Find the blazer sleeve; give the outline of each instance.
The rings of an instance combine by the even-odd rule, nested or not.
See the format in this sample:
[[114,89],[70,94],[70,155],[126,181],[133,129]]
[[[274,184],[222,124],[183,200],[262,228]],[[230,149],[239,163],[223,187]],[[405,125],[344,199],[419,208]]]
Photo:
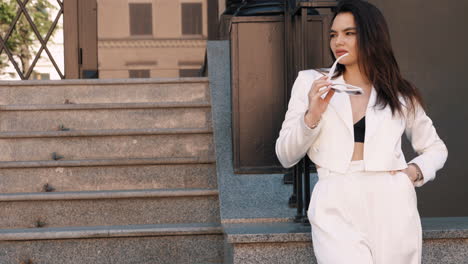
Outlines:
[[304,118],[305,113],[308,108],[308,93],[312,84],[308,79],[304,71],[300,71],[293,85],[287,111],[278,137],[276,143],[275,150],[278,158],[283,167],[290,168],[299,162],[305,155],[319,133],[323,122],[319,122],[318,126],[313,129],[309,128],[305,123]]
[[443,141],[439,137],[431,119],[426,114],[423,108],[418,104],[416,104],[414,118],[407,118],[405,133],[407,137],[410,141],[414,150],[417,152],[418,156],[411,160],[408,164],[415,163],[420,169],[423,175],[423,180],[415,182],[415,186],[420,187],[424,184],[435,179],[436,171],[442,168],[447,160],[448,152],[447,148]]

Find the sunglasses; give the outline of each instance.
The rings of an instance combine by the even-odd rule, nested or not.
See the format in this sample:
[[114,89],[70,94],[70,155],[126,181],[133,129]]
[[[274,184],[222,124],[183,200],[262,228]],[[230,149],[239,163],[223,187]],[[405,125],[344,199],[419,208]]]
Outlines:
[[[336,83],[332,81],[331,80],[331,79],[335,72],[338,61],[349,54],[350,53],[346,53],[338,58],[336,60],[329,71],[327,81],[332,82],[331,88],[335,90],[335,92],[342,93],[342,92],[346,93],[350,95],[362,95],[363,93],[363,89],[359,87],[352,85],[344,83]],[[320,90],[325,89],[324,87]]]

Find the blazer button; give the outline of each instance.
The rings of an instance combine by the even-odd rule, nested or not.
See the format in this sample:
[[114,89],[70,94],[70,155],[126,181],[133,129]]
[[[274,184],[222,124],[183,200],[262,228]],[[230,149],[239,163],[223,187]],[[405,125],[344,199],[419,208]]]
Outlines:
[[401,152],[395,152],[395,156],[398,158],[402,157],[401,156]]

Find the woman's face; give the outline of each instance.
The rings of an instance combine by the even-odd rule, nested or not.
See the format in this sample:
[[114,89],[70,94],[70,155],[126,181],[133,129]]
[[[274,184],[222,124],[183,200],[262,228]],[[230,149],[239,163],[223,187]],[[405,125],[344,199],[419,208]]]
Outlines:
[[349,53],[349,55],[341,59],[339,63],[348,66],[355,64],[357,64],[358,60],[357,33],[354,17],[349,11],[344,13],[339,13],[335,18],[333,22],[332,26],[330,30],[330,47],[335,57],[337,58],[346,53]]

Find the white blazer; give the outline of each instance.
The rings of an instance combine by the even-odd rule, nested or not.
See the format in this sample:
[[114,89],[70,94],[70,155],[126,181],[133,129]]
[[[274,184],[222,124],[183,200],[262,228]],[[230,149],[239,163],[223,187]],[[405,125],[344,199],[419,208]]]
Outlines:
[[[345,93],[335,93],[332,98],[317,127],[311,130],[304,122],[304,116],[308,106],[308,93],[314,81],[324,75],[314,70],[305,70],[299,72],[298,76],[293,85],[287,112],[278,138],[276,142],[276,153],[281,164],[286,168],[291,167],[297,163],[307,154],[315,164],[333,171],[345,173],[351,160],[354,149],[354,133],[352,111],[349,96]],[[434,180],[436,171],[442,168],[447,158],[448,152],[445,144],[439,137],[430,118],[418,104],[414,117],[404,118],[397,114],[393,117],[389,106],[383,109],[374,106],[376,99],[376,91],[373,86],[366,112],[365,124],[364,157],[365,171],[387,171],[404,169],[408,166],[401,148],[401,137],[404,132],[412,144],[413,148],[419,155],[408,163],[417,163],[425,178],[414,184],[419,187],[429,181]],[[345,83],[341,75],[334,81],[338,83]]]

